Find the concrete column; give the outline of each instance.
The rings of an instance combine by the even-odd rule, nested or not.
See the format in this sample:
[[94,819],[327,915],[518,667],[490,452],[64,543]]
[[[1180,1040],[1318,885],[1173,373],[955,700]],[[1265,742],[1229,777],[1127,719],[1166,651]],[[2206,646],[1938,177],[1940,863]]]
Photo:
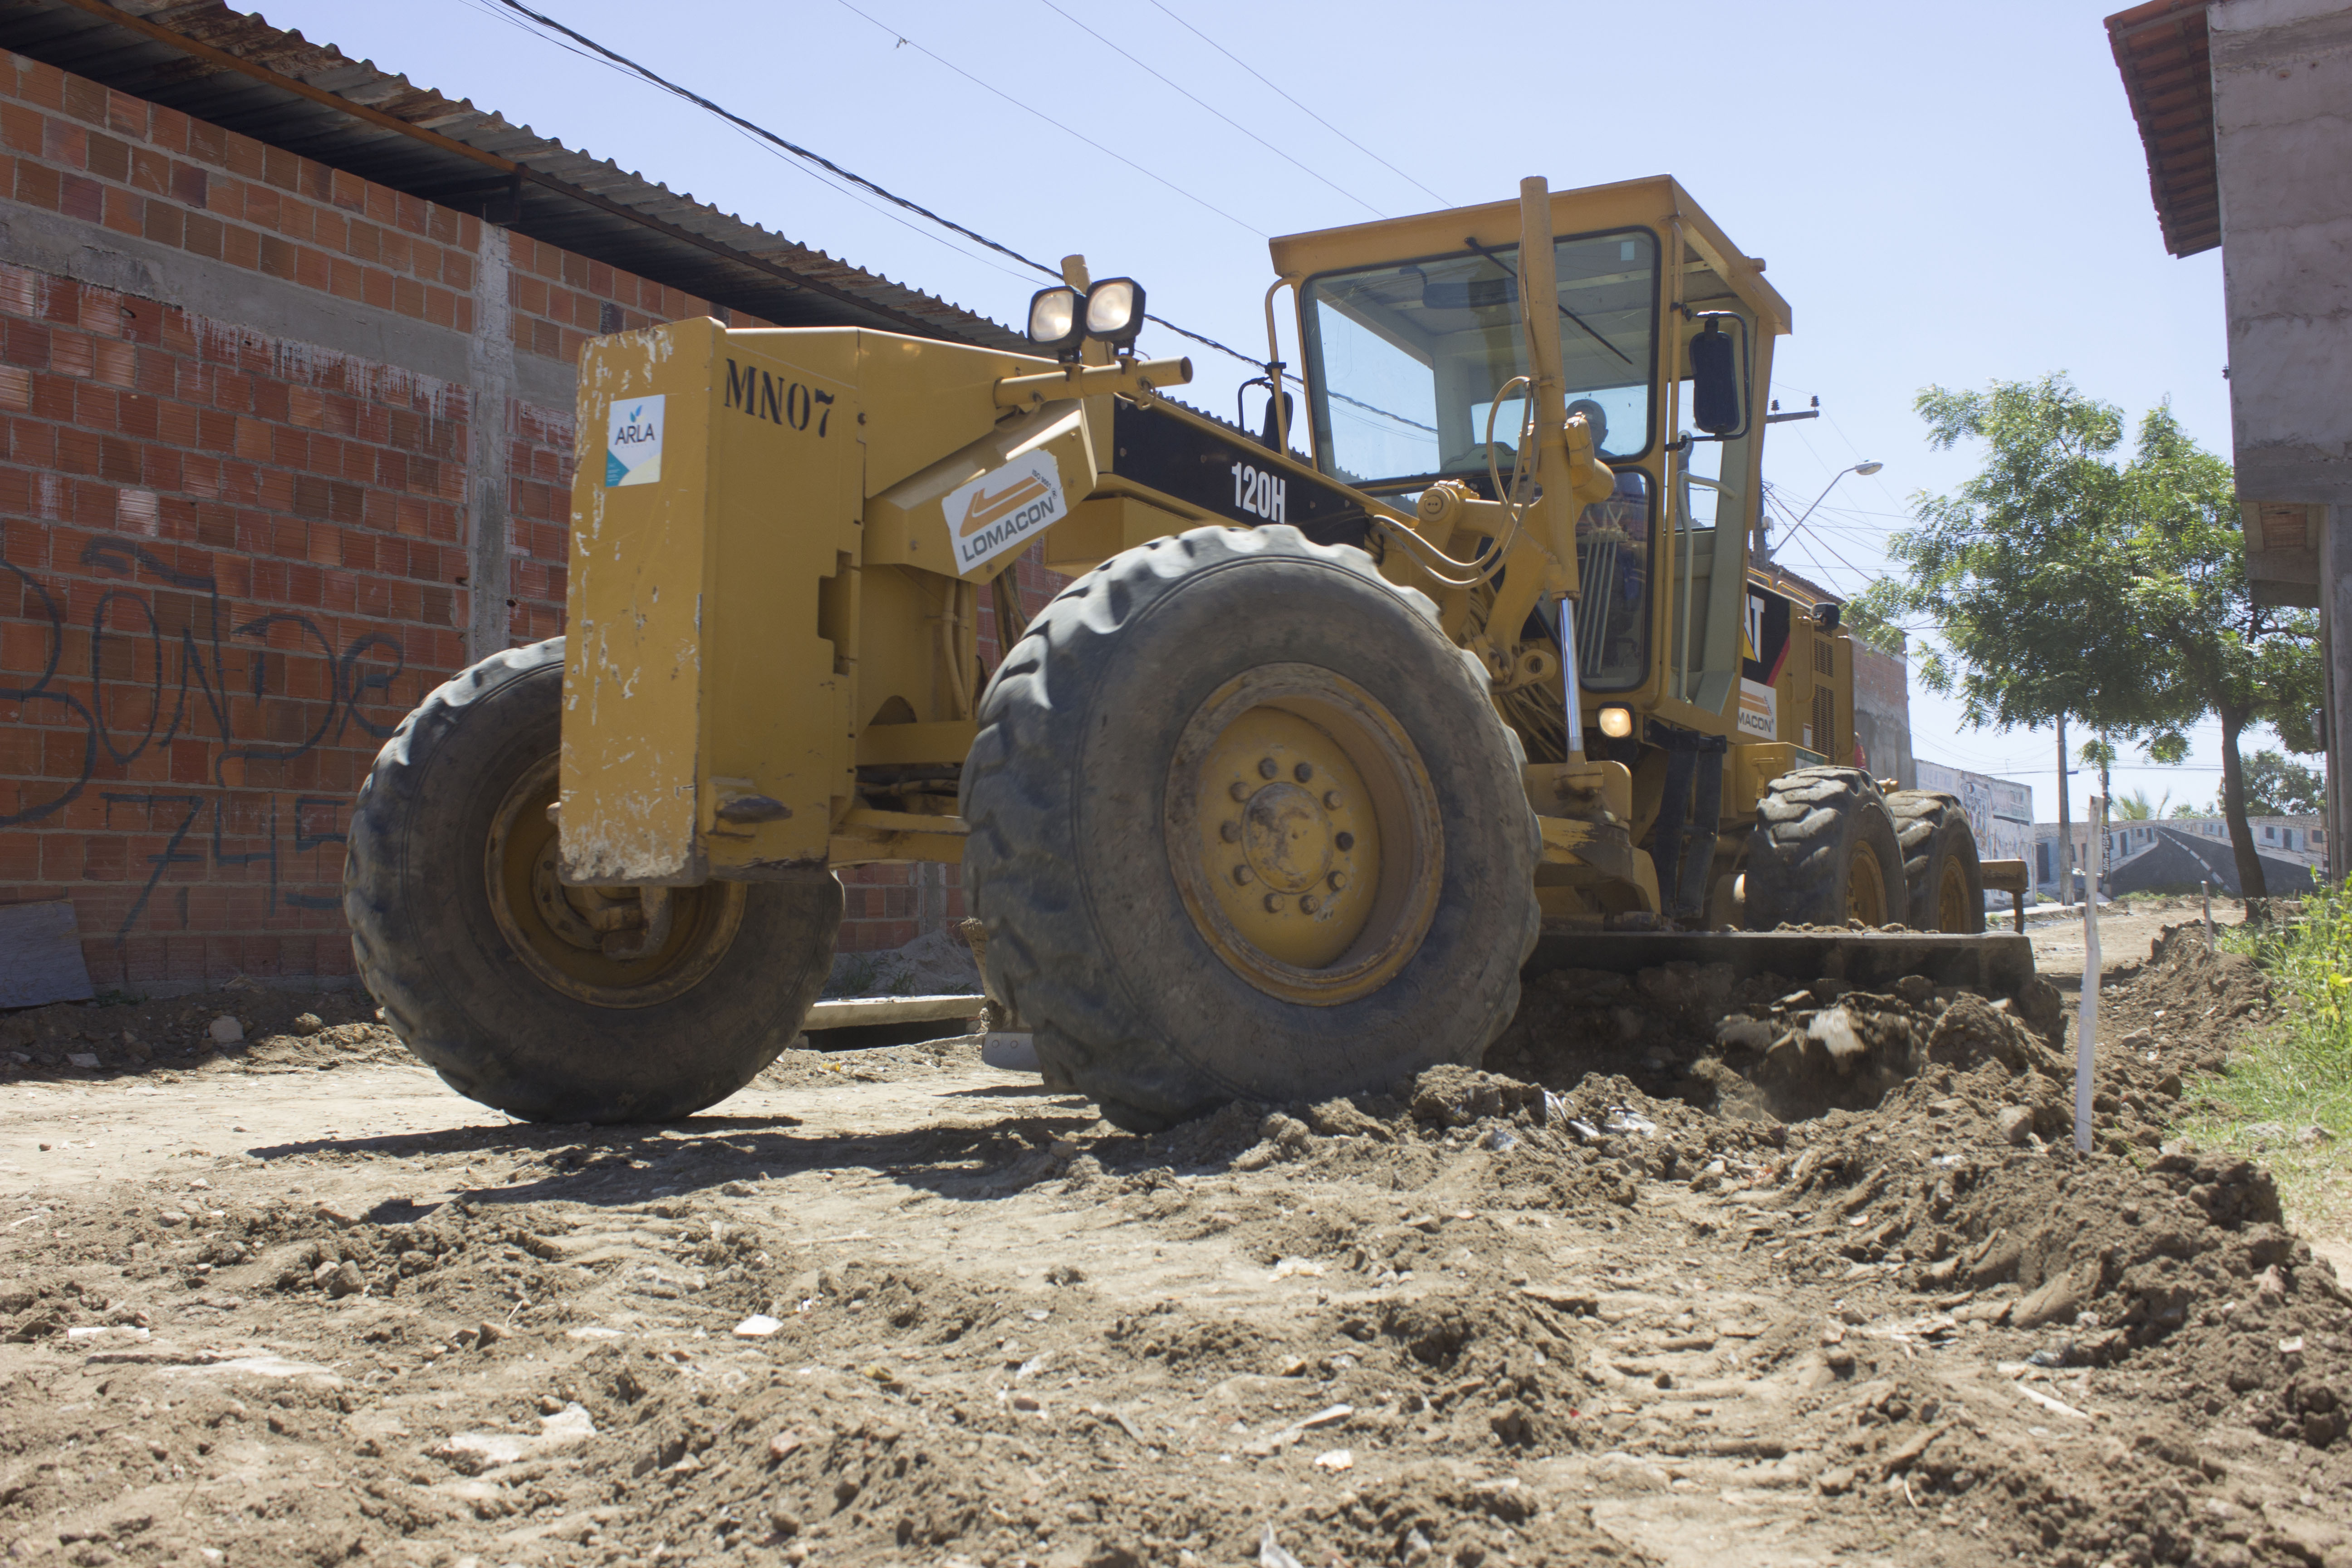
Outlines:
[[2352,871],[2352,847],[2345,837],[2352,815],[2352,504],[2338,503],[2326,507],[2320,553],[2322,647],[2326,670],[2325,706],[2327,808],[2323,817],[2328,833],[2327,863],[2334,877],[2339,880]]
[[945,929],[948,922],[947,868],[944,864],[926,861],[915,863],[917,935],[925,935]]
[[467,656],[474,662],[509,647],[509,522],[510,423],[517,379],[509,281],[509,237],[506,230],[485,223],[477,261],[473,304],[474,329],[468,343],[468,384],[472,405],[468,433],[467,497],[470,513],[467,537],[470,613],[467,628]]

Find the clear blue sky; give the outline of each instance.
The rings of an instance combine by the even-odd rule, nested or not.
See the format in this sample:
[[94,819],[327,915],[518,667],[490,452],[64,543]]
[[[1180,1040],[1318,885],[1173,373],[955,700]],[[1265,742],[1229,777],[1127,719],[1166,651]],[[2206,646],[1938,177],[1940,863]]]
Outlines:
[[[1673,174],[1792,301],[1796,332],[1779,345],[1775,393],[1789,408],[1819,395],[1826,417],[1773,428],[1765,475],[1801,510],[1842,467],[1874,458],[1883,472],[1843,479],[1782,556],[1806,575],[1852,593],[1882,569],[1885,535],[1906,525],[1913,495],[1949,489],[1971,471],[1970,453],[1931,453],[1910,405],[1918,389],[2062,372],[2134,417],[2167,396],[2192,436],[2227,457],[2229,429],[2220,253],[2179,261],[2163,251],[2140,149],[2101,23],[2109,4],[2021,0],[1971,5],[1661,4],[1255,5],[1225,0],[798,0],[788,7],[691,0],[536,0],[538,8],[834,161],[1047,263],[1083,251],[1097,273],[1143,279],[1155,312],[1257,353],[1269,236],[1512,196],[1522,175],[1542,173],[1556,188]],[[415,0],[399,6],[277,0],[267,17],[841,258],[1011,323],[1039,279],[772,153],[696,109],[509,24],[495,0]],[[1916,753],[2032,784],[2039,817],[2055,816],[2051,733],[1961,730],[1958,710],[1913,682]],[[2116,787],[2205,803],[2218,793],[2219,727],[2207,724],[2187,769],[2119,768]],[[1194,400],[1229,416],[1240,366],[1156,331],[1143,350],[1194,354]]]

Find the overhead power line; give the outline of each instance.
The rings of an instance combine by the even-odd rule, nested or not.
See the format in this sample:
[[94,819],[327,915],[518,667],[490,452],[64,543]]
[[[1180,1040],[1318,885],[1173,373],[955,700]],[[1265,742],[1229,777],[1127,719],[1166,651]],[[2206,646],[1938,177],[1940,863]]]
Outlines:
[[[677,83],[519,0],[497,0],[507,8],[581,46],[601,58],[705,110],[746,134],[814,164],[851,184],[1057,281],[1061,270],[949,218],[772,132]],[[1265,363],[1213,338],[1147,311],[1145,320],[1261,371]],[[935,59],[939,58],[911,40],[901,40]],[[1286,379],[1298,383],[1299,378],[1286,372]],[[862,12],[856,12],[864,20],[876,20]]]
[[901,45],[911,47],[986,91],[1122,163],[1207,210],[1265,239],[1265,232],[1044,112],[1032,104],[984,80],[845,0],[836,0],[842,6],[894,37]]
[[1039,0],[1043,5],[1126,59],[1237,131],[1315,179],[1383,219],[1390,215],[1316,171],[1282,148],[1252,131],[1113,41],[1050,0]]
[[1424,193],[1444,206],[1453,205],[1447,199],[1332,124],[1278,85],[1159,0],[1151,0],[1155,6],[1186,29],[1337,136]]

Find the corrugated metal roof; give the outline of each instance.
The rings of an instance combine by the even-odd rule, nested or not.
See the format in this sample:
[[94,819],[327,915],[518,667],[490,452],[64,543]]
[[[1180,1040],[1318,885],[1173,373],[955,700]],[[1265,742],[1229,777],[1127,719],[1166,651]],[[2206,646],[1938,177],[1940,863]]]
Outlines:
[[860,325],[1024,352],[1029,345],[1015,331],[927,293],[852,266],[458,100],[455,100],[213,0],[0,0],[0,46],[370,181],[498,222],[512,230],[782,325]]
[[2206,0],[2153,0],[2105,19],[2113,50],[2145,148],[2153,197],[2168,250],[2180,258],[2218,247],[2221,237]]

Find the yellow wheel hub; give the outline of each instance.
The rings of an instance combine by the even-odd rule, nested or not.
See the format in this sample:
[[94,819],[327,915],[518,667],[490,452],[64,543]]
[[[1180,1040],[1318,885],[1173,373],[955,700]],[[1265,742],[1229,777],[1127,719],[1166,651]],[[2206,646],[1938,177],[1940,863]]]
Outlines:
[[1381,859],[1379,835],[1360,773],[1334,738],[1296,713],[1263,707],[1245,711],[1223,731],[1202,764],[1200,776],[1205,798],[1198,825],[1198,850],[1222,914],[1239,934],[1263,952],[1290,965],[1312,970],[1326,967],[1353,944],[1370,913]]
[[1864,925],[1874,928],[1885,924],[1890,918],[1887,910],[1883,870],[1875,849],[1866,842],[1857,844],[1850,868],[1847,902],[1849,920],[1859,920]]
[[548,811],[557,798],[557,759],[551,755],[520,780],[499,809],[486,849],[485,877],[493,915],[517,957],[541,981],[566,994],[605,1007],[649,1006],[678,995],[707,976],[730,948],[742,920],[747,892],[741,884],[715,882],[688,889],[565,886],[558,876],[558,830]]
[[1264,666],[1225,686],[1198,710],[1181,738],[1169,781],[1166,841],[1180,890],[1200,932],[1222,960],[1260,989],[1293,1000],[1329,1005],[1365,994],[1395,975],[1417,949],[1434,908],[1443,848],[1434,790],[1408,737],[1386,710],[1360,687],[1318,666]]

